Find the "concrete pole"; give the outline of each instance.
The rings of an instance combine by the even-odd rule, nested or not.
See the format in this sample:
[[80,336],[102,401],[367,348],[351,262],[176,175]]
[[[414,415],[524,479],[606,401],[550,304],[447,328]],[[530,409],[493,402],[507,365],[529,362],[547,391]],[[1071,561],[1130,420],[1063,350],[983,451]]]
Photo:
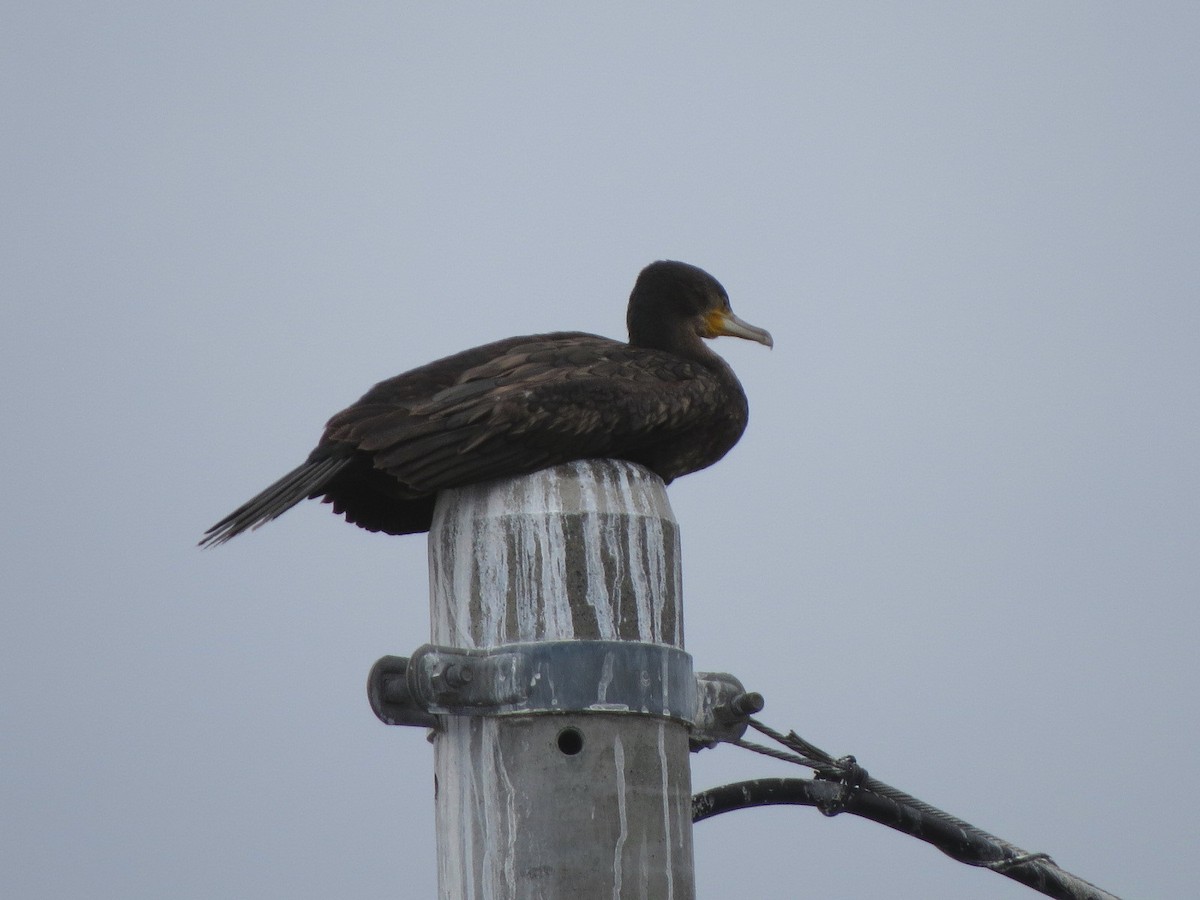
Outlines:
[[[680,722],[635,712],[446,716],[434,740],[439,893],[444,900],[499,900],[615,898],[693,899],[694,885],[687,727]],[[512,643],[575,640],[635,641],[684,647],[678,529],[660,479],[638,465],[600,460],[573,463],[525,476],[441,493],[429,537],[432,640],[437,645],[476,650]]]

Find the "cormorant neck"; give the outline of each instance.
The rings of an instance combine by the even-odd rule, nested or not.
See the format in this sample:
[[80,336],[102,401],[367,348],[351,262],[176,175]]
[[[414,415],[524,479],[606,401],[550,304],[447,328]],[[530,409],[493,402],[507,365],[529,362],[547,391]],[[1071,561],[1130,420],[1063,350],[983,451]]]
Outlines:
[[629,321],[629,345],[663,351],[710,365],[714,361],[722,362],[720,358],[696,332],[689,321],[685,320],[644,319]]

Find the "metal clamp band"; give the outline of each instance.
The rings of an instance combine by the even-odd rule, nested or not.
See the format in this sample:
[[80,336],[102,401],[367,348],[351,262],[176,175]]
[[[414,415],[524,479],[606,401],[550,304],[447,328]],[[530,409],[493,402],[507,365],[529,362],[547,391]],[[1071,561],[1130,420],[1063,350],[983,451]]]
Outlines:
[[691,723],[696,715],[696,687],[690,654],[671,646],[627,641],[562,641],[502,645],[484,650],[466,650],[428,645],[421,646],[410,659],[384,656],[371,672],[368,689],[374,711],[386,723],[431,725],[433,715],[499,715],[545,713],[623,713],[655,716]]
[[740,738],[747,726],[748,717],[763,709],[762,695],[746,692],[739,679],[725,673],[693,673],[690,655],[671,646],[623,641],[566,641],[504,645],[486,650],[463,650],[424,644],[410,657],[386,656],[377,661],[368,678],[368,695],[373,712],[386,724],[436,728],[442,715],[494,716],[520,714],[595,713],[648,715],[687,723],[693,752]]

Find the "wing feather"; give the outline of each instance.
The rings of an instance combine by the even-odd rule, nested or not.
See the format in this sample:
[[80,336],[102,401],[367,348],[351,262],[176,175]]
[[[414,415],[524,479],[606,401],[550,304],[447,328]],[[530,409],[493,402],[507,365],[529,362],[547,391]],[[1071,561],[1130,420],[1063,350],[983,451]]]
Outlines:
[[350,461],[349,457],[329,457],[322,459],[310,460],[288,473],[206,531],[205,536],[200,542],[200,546],[216,546],[247,530],[255,529],[279,516],[303,500],[321,495],[328,484]]
[[339,414],[333,435],[373,454],[373,464],[412,491],[423,494],[475,481],[525,472],[575,459],[616,455],[636,461],[652,461],[654,449],[697,426],[708,408],[703,401],[717,389],[716,380],[704,366],[667,354],[589,336],[573,336],[553,343],[519,344],[463,372],[457,382],[417,401],[401,402],[388,411],[378,402],[360,412]]

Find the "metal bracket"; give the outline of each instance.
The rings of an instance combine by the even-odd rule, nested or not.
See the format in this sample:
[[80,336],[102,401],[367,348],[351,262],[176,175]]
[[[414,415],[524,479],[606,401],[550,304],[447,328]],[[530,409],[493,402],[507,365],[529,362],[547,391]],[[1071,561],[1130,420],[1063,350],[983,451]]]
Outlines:
[[419,705],[409,690],[407,680],[407,674],[410,658],[389,655],[380,658],[373,666],[368,676],[367,687],[368,699],[373,712],[386,725],[404,725],[434,728],[438,727],[438,718]]
[[732,742],[741,738],[747,727],[748,718],[760,711],[766,705],[762,695],[756,692],[747,692],[741,682],[731,674],[702,672],[696,675],[698,700],[697,705],[698,709],[689,740],[692,752],[711,748],[722,742]]
[[690,655],[671,646],[627,641],[560,641],[504,645],[484,650],[465,650],[428,645],[420,647],[411,658],[385,657],[377,662],[368,679],[368,694],[376,715],[389,724],[434,725],[436,715],[491,715],[600,712],[651,715],[690,723],[695,715],[696,692]]
[[485,650],[465,650],[425,644],[410,657],[385,656],[374,665],[368,679],[368,695],[373,711],[386,724],[437,728],[440,715],[500,716],[517,714],[596,713],[648,715],[680,721],[691,727],[690,745],[694,751],[742,736],[748,716],[763,708],[761,695],[747,693],[735,677],[722,673],[692,673],[692,659],[685,651],[664,645],[625,641],[561,641],[503,645]]

